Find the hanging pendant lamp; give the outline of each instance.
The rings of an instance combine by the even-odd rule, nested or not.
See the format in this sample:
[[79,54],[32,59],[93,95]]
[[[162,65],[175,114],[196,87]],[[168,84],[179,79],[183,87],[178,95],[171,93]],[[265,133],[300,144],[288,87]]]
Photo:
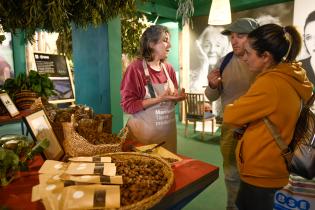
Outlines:
[[211,4],[209,16],[208,20],[208,24],[211,25],[223,25],[230,24],[231,22],[231,12],[230,1],[228,0],[212,0],[212,4]]

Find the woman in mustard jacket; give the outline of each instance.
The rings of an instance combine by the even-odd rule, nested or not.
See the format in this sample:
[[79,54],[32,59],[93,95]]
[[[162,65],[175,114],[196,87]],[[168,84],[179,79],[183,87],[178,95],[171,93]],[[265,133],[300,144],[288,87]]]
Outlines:
[[282,27],[275,24],[268,24],[260,27],[250,33],[245,48],[244,60],[249,67],[250,71],[259,73],[251,87],[246,94],[231,104],[227,105],[224,111],[224,123],[230,124],[236,127],[241,127],[246,125],[247,129],[239,142],[236,151],[236,156],[241,178],[241,184],[237,199],[237,205],[240,210],[273,210],[273,198],[275,191],[288,184],[288,173],[284,159],[281,155],[280,149],[263,121],[263,117],[268,117],[276,126],[280,132],[284,141],[289,144],[292,138],[295,126],[299,115],[301,104],[301,99],[305,102],[312,96],[312,85],[306,76],[305,70],[294,60],[301,49],[301,39],[299,34],[293,26]]

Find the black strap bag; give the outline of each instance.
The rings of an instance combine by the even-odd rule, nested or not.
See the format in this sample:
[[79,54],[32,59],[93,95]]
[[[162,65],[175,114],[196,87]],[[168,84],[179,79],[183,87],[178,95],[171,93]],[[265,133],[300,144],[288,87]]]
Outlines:
[[307,179],[313,179],[315,176],[315,116],[311,109],[314,102],[315,97],[314,93],[309,101],[305,104],[302,105],[302,109],[295,128],[293,138],[290,144],[288,145],[285,144],[279,132],[276,127],[267,117],[263,119],[268,128],[272,134],[274,138],[282,152],[281,153],[285,160],[288,170],[292,173],[298,175]]

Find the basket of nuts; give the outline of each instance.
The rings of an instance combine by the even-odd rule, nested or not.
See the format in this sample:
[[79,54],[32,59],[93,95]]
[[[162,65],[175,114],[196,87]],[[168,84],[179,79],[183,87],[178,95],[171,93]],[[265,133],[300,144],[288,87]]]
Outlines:
[[109,133],[101,132],[97,132],[94,127],[95,123],[90,119],[84,121],[79,129],[75,129],[78,127],[74,121],[62,123],[63,130],[64,136],[63,146],[66,154],[70,157],[85,156],[93,156],[107,153],[118,152],[122,152],[122,147],[128,133],[128,128],[124,127],[117,135]]
[[121,210],[149,209],[159,202],[167,193],[170,189],[173,183],[174,179],[174,175],[171,166],[164,160],[157,156],[144,153],[130,152],[121,152],[117,153],[111,153],[106,155],[111,157],[117,168],[117,175],[121,175],[123,178],[123,184],[120,189],[121,191]]
[[[74,115],[75,122],[83,119],[93,119],[94,115],[93,111],[91,108],[84,105],[79,105],[71,106],[67,108],[58,108],[54,105],[49,103],[46,99],[40,97],[35,100],[30,109],[36,111],[40,110],[44,110],[45,113],[60,144],[63,145],[64,136],[62,124],[64,122],[71,122],[71,116]],[[112,114],[97,114],[95,117],[100,120],[102,120],[104,129],[106,128],[106,132],[111,133],[112,121]]]

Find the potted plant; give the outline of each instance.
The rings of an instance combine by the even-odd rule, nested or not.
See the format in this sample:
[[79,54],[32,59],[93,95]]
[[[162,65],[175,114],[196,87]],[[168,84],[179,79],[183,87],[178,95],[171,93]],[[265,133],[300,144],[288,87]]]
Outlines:
[[8,185],[11,181],[17,177],[19,171],[27,171],[29,162],[33,159],[35,155],[39,154],[45,150],[49,145],[49,141],[46,139],[39,141],[35,146],[33,141],[26,136],[22,135],[18,135],[8,134],[9,135],[0,136],[0,186],[4,186]]
[[31,70],[28,75],[24,74],[25,73],[20,74],[15,78],[10,78],[5,81],[3,88],[8,93],[19,109],[26,109],[30,108],[31,104],[39,97],[47,99],[50,95],[55,95],[54,91],[54,86],[52,82],[49,78],[47,74],[40,75],[37,71]]

